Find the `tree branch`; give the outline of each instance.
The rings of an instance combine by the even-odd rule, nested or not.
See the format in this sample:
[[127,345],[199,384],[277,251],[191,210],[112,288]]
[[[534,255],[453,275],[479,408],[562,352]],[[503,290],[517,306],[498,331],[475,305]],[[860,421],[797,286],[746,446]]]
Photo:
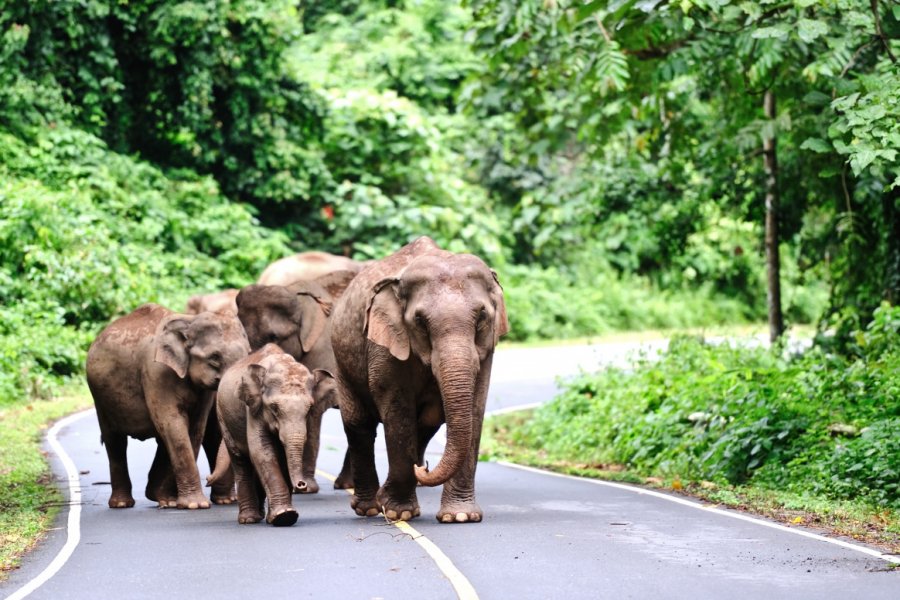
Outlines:
[[897,64],[897,59],[892,52],[889,41],[885,37],[881,25],[881,20],[878,8],[878,0],[870,0],[870,6],[873,14],[876,32],[877,36],[881,41],[884,48],[893,64]]

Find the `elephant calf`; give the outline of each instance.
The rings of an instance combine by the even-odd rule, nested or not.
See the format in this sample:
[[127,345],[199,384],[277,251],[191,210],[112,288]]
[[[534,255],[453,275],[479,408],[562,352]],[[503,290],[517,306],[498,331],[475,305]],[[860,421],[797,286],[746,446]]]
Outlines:
[[[509,331],[502,291],[495,274],[476,256],[443,251],[430,238],[419,238],[394,254],[374,263],[355,277],[332,310],[332,344],[336,361],[339,404],[349,445],[355,489],[351,505],[358,515],[374,516],[382,512],[389,519],[407,520],[420,515],[415,484],[431,486],[445,484],[437,517],[440,522],[481,521],[482,511],[475,500],[474,479],[494,349],[500,336]],[[447,446],[439,463],[430,474],[422,464],[426,445],[445,420],[447,425]],[[374,441],[379,420],[384,424],[389,463],[388,476],[380,489],[374,459]]]
[[[251,285],[242,289],[237,297],[238,315],[244,327],[253,351],[267,343],[274,343],[312,371],[320,368],[333,374],[335,365],[331,341],[331,310],[333,305],[356,275],[355,271],[342,270],[326,274],[310,281],[299,281],[287,287],[278,285]],[[303,493],[317,493],[320,489],[315,477],[322,417],[328,406],[320,406],[310,417],[304,464],[307,487]],[[335,489],[352,488],[352,476],[349,461],[345,459],[344,465],[334,484]]]
[[[267,522],[277,526],[293,525],[299,517],[291,502],[292,492],[303,492],[307,486],[304,467],[304,448],[306,444],[308,416],[320,405],[328,405],[334,402],[333,376],[322,370],[311,372],[274,344],[268,344],[236,363],[224,376],[217,394],[217,413],[224,442],[229,454],[236,481],[239,507],[238,523],[258,523],[262,518],[263,499],[268,498]],[[264,491],[264,496],[260,495],[260,485]]]
[[209,502],[202,492],[196,460],[215,391],[226,368],[250,352],[249,341],[235,314],[205,312],[197,315],[177,314],[159,305],[147,304],[112,322],[95,339],[88,352],[86,367],[87,381],[95,403],[103,443],[109,459],[112,493],[108,503],[111,508],[128,508],[134,505],[126,453],[128,436],[142,440],[155,437],[159,445],[148,478],[146,496],[163,507],[208,508]]

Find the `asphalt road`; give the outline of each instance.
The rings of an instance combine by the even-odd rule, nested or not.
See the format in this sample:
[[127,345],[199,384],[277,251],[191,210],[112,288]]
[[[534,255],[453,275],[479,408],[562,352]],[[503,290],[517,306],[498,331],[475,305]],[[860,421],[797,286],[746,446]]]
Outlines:
[[[319,495],[295,497],[301,520],[290,528],[237,524],[235,506],[218,506],[202,511],[158,510],[153,502],[139,497],[133,510],[108,509],[108,467],[95,417],[91,411],[62,427],[57,438],[80,475],[80,541],[58,571],[29,595],[31,599],[251,598],[268,597],[365,599],[650,598],[900,598],[900,573],[869,548],[842,546],[792,530],[679,498],[626,486],[555,476],[492,462],[479,465],[476,490],[486,518],[481,524],[441,525],[434,520],[441,488],[419,488],[422,517],[411,522],[412,529],[401,529],[379,518],[359,518],[350,511],[348,494],[332,490],[324,477]],[[555,375],[568,376],[585,367],[621,361],[633,345],[508,350],[497,354],[489,410],[545,401],[553,394]],[[51,565],[73,531],[65,526],[71,510],[64,510],[55,529],[0,588],[0,597],[21,597],[20,590]],[[344,445],[338,412],[328,411],[319,468],[330,475],[338,473]],[[143,489],[155,443],[130,441],[129,462],[136,492]],[[66,483],[62,454],[52,450],[51,461],[62,486]],[[382,453],[380,471],[384,476],[386,462]]]

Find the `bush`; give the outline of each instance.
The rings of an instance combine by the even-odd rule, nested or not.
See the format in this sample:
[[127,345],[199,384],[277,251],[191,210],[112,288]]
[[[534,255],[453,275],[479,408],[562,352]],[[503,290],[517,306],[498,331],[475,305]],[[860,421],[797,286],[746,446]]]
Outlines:
[[695,338],[677,338],[659,360],[639,360],[632,370],[609,369],[601,373],[582,376],[567,385],[564,392],[552,402],[536,410],[531,420],[521,429],[510,433],[512,442],[544,453],[548,459],[593,464],[619,464],[645,475],[736,484],[751,480],[763,486],[800,492],[816,491],[831,498],[863,497],[873,504],[900,509],[900,448],[896,433],[900,415],[900,336],[891,334],[900,322],[900,308],[881,307],[876,313],[868,330],[858,333],[861,354],[845,358],[816,348],[796,357],[784,356],[780,350],[712,345]]
[[96,137],[60,124],[25,140],[0,128],[0,359],[0,404],[34,395],[45,396],[64,378],[81,373],[86,348],[95,333],[112,318],[152,301],[180,310],[189,294],[250,283],[268,262],[289,252],[283,237],[260,227],[248,207],[226,201],[213,181],[185,171],[168,175],[149,165],[111,151]]

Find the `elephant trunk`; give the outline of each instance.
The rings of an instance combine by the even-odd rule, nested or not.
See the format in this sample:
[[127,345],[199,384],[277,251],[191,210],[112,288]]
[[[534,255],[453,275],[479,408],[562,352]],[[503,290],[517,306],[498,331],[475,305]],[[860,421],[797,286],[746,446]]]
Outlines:
[[447,443],[443,454],[437,466],[430,472],[425,466],[415,466],[415,475],[418,482],[425,486],[434,486],[443,484],[455,474],[466,461],[472,445],[475,386],[478,370],[478,360],[470,341],[466,343],[447,344],[443,352],[435,348],[432,354],[432,370],[437,380],[443,403],[447,429]]
[[306,441],[306,431],[291,431],[288,435],[284,436],[283,441],[287,463],[289,482],[293,492],[303,492],[307,487],[307,483],[303,475],[304,446]]

